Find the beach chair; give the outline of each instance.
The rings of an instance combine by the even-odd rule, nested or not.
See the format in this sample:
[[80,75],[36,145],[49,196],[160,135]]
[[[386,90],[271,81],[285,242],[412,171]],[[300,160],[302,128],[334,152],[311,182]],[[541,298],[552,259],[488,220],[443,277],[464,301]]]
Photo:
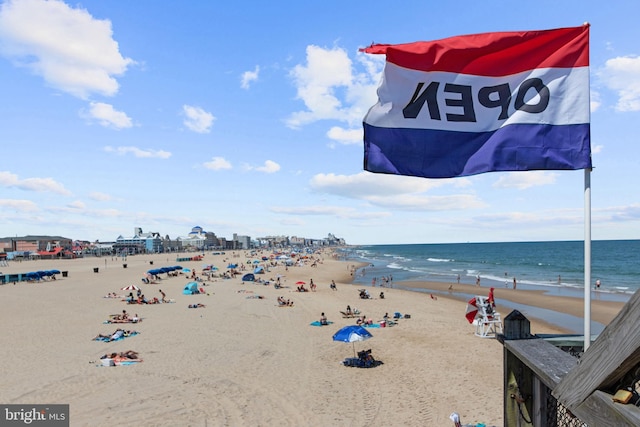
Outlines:
[[503,332],[503,327],[500,313],[496,312],[492,303],[490,303],[487,297],[481,296],[476,296],[476,306],[478,310],[474,322],[476,328],[475,335],[483,338],[496,337],[497,334]]

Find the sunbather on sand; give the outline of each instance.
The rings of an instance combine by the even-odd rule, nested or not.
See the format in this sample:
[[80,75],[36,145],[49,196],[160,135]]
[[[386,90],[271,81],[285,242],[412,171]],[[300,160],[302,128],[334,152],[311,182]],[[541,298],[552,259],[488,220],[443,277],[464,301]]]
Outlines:
[[100,359],[111,359],[117,362],[120,361],[133,361],[131,360],[139,361],[143,361],[139,357],[139,353],[133,350],[129,350],[124,352],[107,354],[103,355]]
[[281,306],[293,306],[293,302],[288,299],[285,300],[282,296],[278,296],[280,297],[277,297],[278,304]]
[[122,314],[110,315],[110,320],[112,323],[123,322],[128,322],[129,320],[129,316],[126,310],[122,310]]
[[108,335],[99,334],[92,340],[106,340],[109,342],[117,340],[121,338],[129,336],[133,334],[137,334],[137,332],[135,331],[126,330],[118,328],[112,334]]
[[205,307],[207,306],[201,303],[196,303],[198,304],[189,304],[188,308],[200,308]]
[[359,317],[356,322],[357,325],[370,325],[374,322],[370,319],[367,319],[365,314],[364,316]]
[[102,298],[120,298],[122,297],[118,295],[114,292],[110,293],[112,292],[109,293]]

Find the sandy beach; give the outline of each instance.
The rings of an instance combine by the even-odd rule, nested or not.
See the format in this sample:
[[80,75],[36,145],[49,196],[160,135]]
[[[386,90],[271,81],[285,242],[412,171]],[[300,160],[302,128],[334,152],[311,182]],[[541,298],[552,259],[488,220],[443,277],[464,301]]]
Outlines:
[[[205,256],[203,261],[177,262],[175,256],[149,255],[128,257],[125,261],[108,257],[69,260],[12,262],[1,269],[4,274],[53,269],[69,272],[54,281],[0,285],[0,316],[3,326],[0,402],[7,404],[70,404],[70,426],[390,426],[451,426],[450,413],[458,412],[464,424],[502,425],[502,345],[496,340],[475,337],[473,327],[464,318],[466,302],[455,297],[456,291],[486,295],[488,289],[454,284],[453,293],[446,295],[451,283],[422,283],[413,285],[444,291],[433,299],[429,294],[386,288],[370,288],[373,299],[359,299],[356,285],[351,285],[353,263],[335,260],[328,250],[318,256],[317,266],[273,267],[259,278],[269,280],[281,275],[282,288],[242,281],[240,276],[227,280],[219,278],[201,284],[205,294],[182,295],[188,274],[164,278],[155,284],[143,284],[141,278],[149,268],[178,265],[200,272],[204,264],[212,264],[224,271],[229,262],[247,265],[244,251]],[[386,313],[411,314],[392,327],[370,329],[373,339],[353,344],[332,341],[335,331],[355,321],[340,314],[349,305],[377,322]],[[498,311],[502,299],[582,316],[582,300],[547,296],[538,292],[505,289],[495,293]],[[123,309],[143,320],[123,327],[140,333],[112,343],[92,340],[97,334],[111,334],[119,325],[103,323]],[[161,297],[160,288],[173,303],[129,305],[120,298],[104,298],[108,293],[125,294],[120,288],[134,284],[140,287],[147,298]],[[116,367],[102,367],[101,355],[128,350],[137,351],[142,362]],[[369,370],[343,366],[342,360],[368,348],[381,364]],[[616,315],[623,304],[593,301],[592,318],[606,324]],[[532,333],[562,333],[560,328],[532,318]],[[296,282],[312,280],[318,286],[315,292],[296,292]],[[312,326],[323,311],[332,323],[328,326]],[[280,307],[276,300],[279,295],[294,302],[293,307]],[[337,291],[328,286],[335,279]],[[199,303],[207,307],[188,308]]]

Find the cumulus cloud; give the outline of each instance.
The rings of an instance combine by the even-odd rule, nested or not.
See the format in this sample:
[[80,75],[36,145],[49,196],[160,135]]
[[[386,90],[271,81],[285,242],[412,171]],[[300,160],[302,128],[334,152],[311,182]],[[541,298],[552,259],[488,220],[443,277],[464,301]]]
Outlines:
[[71,195],[71,192],[65,188],[63,184],[57,182],[51,178],[31,178],[21,179],[15,174],[4,171],[0,171],[0,186],[11,188],[15,188],[28,191],[43,192],[49,192],[66,196]]
[[249,89],[251,83],[257,81],[259,76],[259,72],[260,70],[259,66],[256,66],[254,70],[255,71],[247,71],[242,74],[241,79],[241,88],[245,89]]
[[363,128],[351,129],[347,129],[337,126],[333,126],[327,133],[327,137],[331,140],[338,142],[342,144],[359,144],[363,143]]
[[119,155],[123,155],[132,154],[138,158],[156,158],[167,159],[171,157],[172,153],[162,150],[145,149],[145,150],[132,146],[122,146],[118,147],[106,146],[103,150],[110,153],[115,153]]
[[592,89],[590,92],[590,110],[592,113],[598,111],[602,104],[601,97],[600,93]]
[[115,77],[124,74],[134,60],[121,56],[118,43],[114,39],[110,20],[95,19],[84,9],[71,7],[59,0],[7,0],[0,7],[0,54],[14,61],[15,65],[25,67],[43,78],[50,86],[85,100],[93,93],[112,97],[119,91],[119,85]]
[[618,97],[618,101],[616,105],[616,110],[623,112],[640,110],[640,57],[634,56],[626,56],[622,57],[618,57],[607,60],[603,69],[598,72],[600,78],[608,88],[617,92]]
[[281,168],[279,164],[271,160],[266,160],[263,166],[259,166],[255,167],[249,165],[245,165],[246,169],[249,170],[255,170],[260,172],[269,173],[274,173],[280,170]]
[[514,188],[519,190],[523,190],[528,188],[545,185],[551,185],[557,180],[558,174],[553,172],[539,171],[525,171],[521,172],[511,173],[500,176],[497,181],[493,185],[494,188]]
[[203,164],[204,167],[211,170],[220,170],[231,169],[232,167],[231,163],[222,157],[213,157],[212,160]]
[[384,62],[377,58],[358,53],[356,59],[365,72],[357,73],[354,64],[344,49],[337,48],[327,49],[311,45],[306,48],[306,64],[297,65],[291,70],[290,74],[297,91],[297,97],[306,105],[306,110],[295,112],[286,120],[287,127],[296,128],[321,120],[339,120],[353,126],[361,122],[362,118],[366,112],[376,101],[376,89],[379,83],[381,70]]
[[99,102],[91,102],[89,105],[89,112],[85,114],[85,117],[97,121],[101,126],[117,129],[132,128],[132,121],[126,114],[126,113],[115,110],[112,105]]
[[209,133],[215,117],[210,113],[199,107],[194,106],[184,105],[183,108],[183,113],[185,116],[183,123],[187,128],[196,133]]

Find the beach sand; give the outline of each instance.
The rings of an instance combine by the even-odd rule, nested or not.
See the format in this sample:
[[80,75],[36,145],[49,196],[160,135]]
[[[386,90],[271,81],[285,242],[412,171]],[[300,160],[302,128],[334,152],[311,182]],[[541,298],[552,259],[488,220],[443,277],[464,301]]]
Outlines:
[[[390,426],[451,426],[450,413],[459,412],[462,422],[502,426],[503,347],[497,340],[478,338],[464,316],[467,302],[456,298],[455,291],[463,291],[463,285],[454,284],[454,292],[447,296],[448,283],[415,284],[445,291],[433,300],[429,294],[386,288],[369,288],[374,299],[360,300],[356,286],[351,284],[353,263],[335,260],[326,250],[317,266],[275,267],[259,278],[267,279],[282,275],[283,289],[234,279],[210,281],[204,288],[206,294],[183,296],[182,289],[189,280],[186,275],[166,278],[157,284],[143,285],[141,278],[148,269],[177,264],[200,271],[204,263],[224,269],[229,262],[246,263],[245,252],[206,255],[203,261],[177,263],[175,256],[159,255],[131,256],[124,261],[108,257],[70,260],[12,262],[1,270],[4,274],[52,269],[68,271],[68,277],[37,283],[6,284],[0,287],[0,317],[2,324],[0,403],[7,404],[70,404],[70,426]],[[412,315],[392,327],[370,329],[373,339],[353,344],[332,341],[333,334],[342,327],[355,322],[340,315],[347,305],[376,320],[395,312]],[[582,301],[551,298],[536,292],[500,290],[495,293],[499,310],[502,298],[581,316]],[[139,331],[139,335],[108,343],[91,340],[95,335],[112,333],[119,325],[102,323],[111,315],[125,310],[144,319],[138,324],[124,324],[124,328]],[[120,289],[129,284],[139,285],[147,298],[160,297],[159,288],[175,303],[130,306],[118,298],[103,298],[109,293],[125,294]],[[143,362],[127,366],[103,367],[100,360],[101,355],[135,349]],[[354,355],[354,351],[369,349],[382,364],[370,369],[344,367],[341,360]],[[608,324],[623,304],[593,301],[592,318]],[[556,333],[563,330],[532,318],[531,333]],[[296,293],[296,281],[316,282],[317,292]],[[310,326],[323,311],[333,323],[328,326]],[[277,296],[294,301],[294,307],[278,307]],[[489,289],[472,287],[464,291],[485,296]],[[196,303],[206,304],[204,308],[187,308]],[[330,290],[331,279],[336,281],[337,291]],[[378,298],[381,289],[386,298]]]

